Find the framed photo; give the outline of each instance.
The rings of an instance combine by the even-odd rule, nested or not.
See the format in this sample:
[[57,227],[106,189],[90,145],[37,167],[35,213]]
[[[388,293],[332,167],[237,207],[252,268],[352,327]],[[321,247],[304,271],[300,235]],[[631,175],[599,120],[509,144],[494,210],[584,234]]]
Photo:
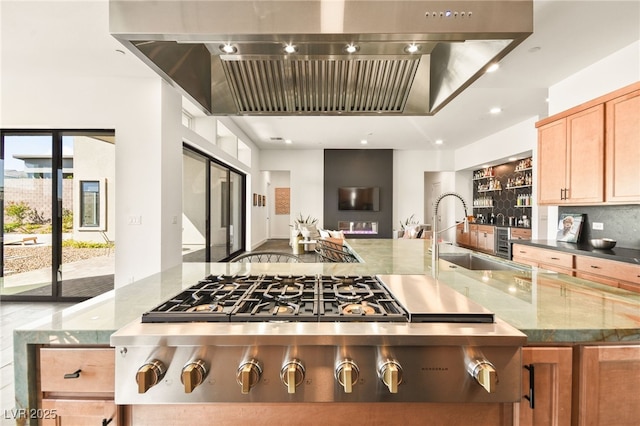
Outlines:
[[564,213],[560,215],[557,231],[556,241],[560,241],[573,243],[577,243],[579,240],[585,215],[581,214]]
[[253,194],[253,206],[257,206],[258,204],[258,194],[254,193]]
[[262,206],[262,197],[261,195],[257,195],[257,204],[258,206]]
[[266,206],[266,196],[264,195],[262,195],[262,206]]

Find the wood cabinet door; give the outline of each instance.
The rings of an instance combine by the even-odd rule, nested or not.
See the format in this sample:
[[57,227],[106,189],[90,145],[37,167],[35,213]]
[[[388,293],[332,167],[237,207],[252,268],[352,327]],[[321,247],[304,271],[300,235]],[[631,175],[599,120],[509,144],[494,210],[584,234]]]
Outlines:
[[564,204],[604,202],[604,104],[600,104],[567,117],[567,176],[565,198]]
[[540,127],[538,133],[538,204],[551,204],[555,205],[564,203],[563,197],[563,191],[566,186],[567,142],[567,119],[560,119]]
[[640,91],[636,91],[607,102],[606,108],[606,202],[640,202]]
[[470,240],[470,233],[468,232],[463,232],[464,228],[463,224],[459,224],[456,228],[456,241],[458,245],[463,246],[469,246]]
[[478,229],[478,225],[470,225],[469,247],[476,249],[478,248],[478,243],[479,243],[478,239],[479,233]]
[[580,346],[580,354],[575,378],[578,382],[577,389],[577,403],[574,414],[577,426],[598,425],[636,426],[640,418],[640,397],[638,391],[640,387],[640,345],[617,345],[613,346]]
[[[547,425],[564,426],[571,426],[572,376],[572,347],[525,347],[522,352],[523,372],[523,395],[531,396],[531,388],[533,395],[533,409],[531,402],[523,398],[519,407],[519,418],[521,426]],[[533,368],[533,376],[525,366]],[[532,387],[530,379],[532,375],[535,379]]]

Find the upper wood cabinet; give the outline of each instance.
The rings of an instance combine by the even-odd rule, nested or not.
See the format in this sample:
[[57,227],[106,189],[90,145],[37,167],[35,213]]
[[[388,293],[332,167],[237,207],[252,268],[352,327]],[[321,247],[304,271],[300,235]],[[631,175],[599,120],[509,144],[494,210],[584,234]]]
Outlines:
[[640,133],[640,82],[639,82],[540,121],[535,125],[538,129],[538,203],[542,205],[584,205],[606,203],[633,203],[640,202]]
[[538,136],[539,171],[538,176],[538,204],[578,204],[599,203],[603,202],[604,186],[604,105],[600,104],[539,127]]
[[606,102],[606,202],[635,202],[640,201],[640,91],[639,90]]

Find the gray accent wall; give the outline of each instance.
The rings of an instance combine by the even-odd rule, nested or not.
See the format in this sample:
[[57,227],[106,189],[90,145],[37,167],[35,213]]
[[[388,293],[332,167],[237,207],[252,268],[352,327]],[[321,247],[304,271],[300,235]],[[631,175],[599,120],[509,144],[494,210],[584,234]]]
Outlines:
[[[351,234],[348,238],[392,238],[393,184],[393,150],[359,149],[330,149],[324,151],[324,229],[338,230],[338,221],[373,221],[378,222],[378,235],[365,235]],[[380,193],[380,211],[350,211],[338,210],[338,191],[339,187],[379,187]]]
[[[618,241],[616,247],[640,249],[640,205],[614,205],[612,206],[591,206],[569,207],[559,207],[559,216],[564,213],[579,213],[586,214],[586,221],[583,225],[580,237],[580,241],[587,242],[592,238],[612,238]],[[594,222],[599,222],[603,224],[603,230],[596,230],[592,229]]]

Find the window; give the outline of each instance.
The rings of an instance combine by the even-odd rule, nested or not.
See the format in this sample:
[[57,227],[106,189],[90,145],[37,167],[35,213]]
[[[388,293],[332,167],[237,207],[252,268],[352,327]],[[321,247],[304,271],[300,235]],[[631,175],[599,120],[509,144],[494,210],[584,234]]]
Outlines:
[[100,182],[96,181],[81,181],[80,184],[81,195],[80,193],[81,205],[81,227],[96,227],[100,226]]

